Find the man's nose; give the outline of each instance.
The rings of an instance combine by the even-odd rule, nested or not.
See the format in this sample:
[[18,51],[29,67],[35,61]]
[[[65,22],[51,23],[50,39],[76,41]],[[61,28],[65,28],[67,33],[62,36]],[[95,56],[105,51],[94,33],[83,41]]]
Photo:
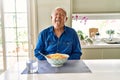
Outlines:
[[57,17],[60,17],[62,15],[58,14]]

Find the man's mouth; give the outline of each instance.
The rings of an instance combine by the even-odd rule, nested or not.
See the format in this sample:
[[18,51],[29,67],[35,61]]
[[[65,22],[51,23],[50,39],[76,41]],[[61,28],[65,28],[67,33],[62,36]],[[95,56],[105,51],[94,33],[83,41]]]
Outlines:
[[60,20],[56,20],[56,22],[60,22]]

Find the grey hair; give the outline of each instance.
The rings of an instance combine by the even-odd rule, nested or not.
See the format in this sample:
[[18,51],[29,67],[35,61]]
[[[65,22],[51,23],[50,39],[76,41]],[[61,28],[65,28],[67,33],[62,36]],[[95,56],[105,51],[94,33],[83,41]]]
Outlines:
[[58,9],[62,9],[67,17],[67,13],[65,9],[61,7],[57,7],[52,11],[51,16],[54,12],[55,11]]

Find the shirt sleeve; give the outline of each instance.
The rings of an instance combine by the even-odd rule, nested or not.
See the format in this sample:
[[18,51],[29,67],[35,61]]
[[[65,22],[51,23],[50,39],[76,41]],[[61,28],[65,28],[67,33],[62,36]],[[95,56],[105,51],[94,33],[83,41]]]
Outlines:
[[40,33],[38,37],[37,43],[36,44],[36,48],[34,49],[34,53],[35,57],[39,59],[40,60],[45,60],[45,57],[40,54],[41,53],[45,54],[44,49],[44,39],[43,41],[44,38],[43,33]]
[[76,32],[74,32],[73,37],[73,44],[72,51],[71,55],[69,59],[73,59],[77,60],[80,59],[80,58],[82,54],[82,52],[80,42],[78,36]]

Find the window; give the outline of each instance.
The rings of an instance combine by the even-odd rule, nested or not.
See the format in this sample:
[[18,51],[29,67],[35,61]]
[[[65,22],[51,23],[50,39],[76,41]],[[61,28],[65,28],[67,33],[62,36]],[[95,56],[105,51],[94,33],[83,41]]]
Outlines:
[[111,29],[115,31],[115,33],[113,37],[115,38],[119,38],[120,36],[120,14],[118,13],[112,13],[114,14],[110,13],[112,14],[73,14],[72,21],[72,26],[76,31],[80,30],[85,33],[85,34],[89,36],[89,29],[92,28],[98,28],[98,32],[100,33],[100,37],[103,38],[107,38],[108,36],[106,33],[106,31]]
[[[2,56],[3,58],[3,53],[4,55],[5,53],[4,60],[6,63],[2,64],[1,62],[0,65],[0,66],[5,64],[6,68],[7,68],[11,67],[9,65],[16,63],[18,61],[26,61],[28,58],[29,53],[28,38],[28,19],[27,15],[28,17],[27,4],[27,0],[1,0],[2,2],[2,7],[1,14],[2,16],[0,18],[1,18],[3,19],[0,19],[0,63],[3,59],[1,58]],[[4,54],[3,51],[4,50],[5,52]],[[1,26],[1,24],[2,24],[4,25]],[[3,40],[4,38],[4,42]],[[4,44],[4,48],[3,46]]]

